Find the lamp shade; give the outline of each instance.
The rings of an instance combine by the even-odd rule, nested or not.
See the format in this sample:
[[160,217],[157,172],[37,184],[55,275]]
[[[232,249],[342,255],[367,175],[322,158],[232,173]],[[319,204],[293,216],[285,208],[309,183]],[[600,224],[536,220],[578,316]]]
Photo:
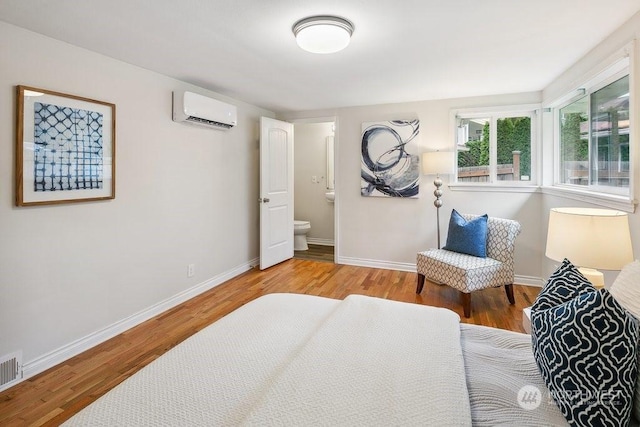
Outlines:
[[546,250],[546,257],[560,262],[566,257],[576,266],[607,270],[621,270],[623,266],[634,260],[627,214],[616,210],[588,208],[555,208],[550,211]]
[[444,151],[434,151],[432,152],[426,152],[422,154],[422,171],[424,175],[434,174],[449,174],[453,172],[454,156],[454,152]]

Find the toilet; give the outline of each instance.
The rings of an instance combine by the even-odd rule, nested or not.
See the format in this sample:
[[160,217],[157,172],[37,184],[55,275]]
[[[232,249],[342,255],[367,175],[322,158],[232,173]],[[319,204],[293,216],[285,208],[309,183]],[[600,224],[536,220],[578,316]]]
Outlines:
[[307,240],[306,236],[309,231],[311,227],[309,221],[294,220],[294,250],[297,251],[308,250]]

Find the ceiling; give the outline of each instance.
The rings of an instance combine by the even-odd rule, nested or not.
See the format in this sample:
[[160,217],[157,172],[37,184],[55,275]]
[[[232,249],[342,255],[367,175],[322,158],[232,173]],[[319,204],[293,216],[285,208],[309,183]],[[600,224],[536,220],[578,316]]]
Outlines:
[[[640,0],[630,0],[224,0],[1,0],[0,20],[277,112],[294,111],[472,96],[539,91],[640,10]],[[310,54],[297,47],[291,29],[296,20],[318,14],[338,15],[348,19],[356,25],[351,44],[344,51],[327,55]]]

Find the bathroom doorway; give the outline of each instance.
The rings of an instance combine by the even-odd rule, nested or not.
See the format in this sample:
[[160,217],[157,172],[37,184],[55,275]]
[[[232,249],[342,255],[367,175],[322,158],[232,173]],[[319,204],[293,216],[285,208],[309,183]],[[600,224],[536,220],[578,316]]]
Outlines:
[[294,121],[294,217],[298,228],[309,227],[306,233],[307,250],[294,250],[294,258],[309,259],[328,262],[335,262],[335,182],[334,174],[335,121],[331,119],[311,119],[313,120]]

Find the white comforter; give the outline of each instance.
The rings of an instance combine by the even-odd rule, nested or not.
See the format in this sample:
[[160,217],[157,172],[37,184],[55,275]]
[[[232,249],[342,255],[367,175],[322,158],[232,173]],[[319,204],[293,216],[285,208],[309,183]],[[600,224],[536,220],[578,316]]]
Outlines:
[[182,343],[115,388],[71,419],[66,425],[298,425],[472,425],[460,338],[459,317],[449,310],[355,295],[342,301],[296,294],[271,294],[250,302]]

